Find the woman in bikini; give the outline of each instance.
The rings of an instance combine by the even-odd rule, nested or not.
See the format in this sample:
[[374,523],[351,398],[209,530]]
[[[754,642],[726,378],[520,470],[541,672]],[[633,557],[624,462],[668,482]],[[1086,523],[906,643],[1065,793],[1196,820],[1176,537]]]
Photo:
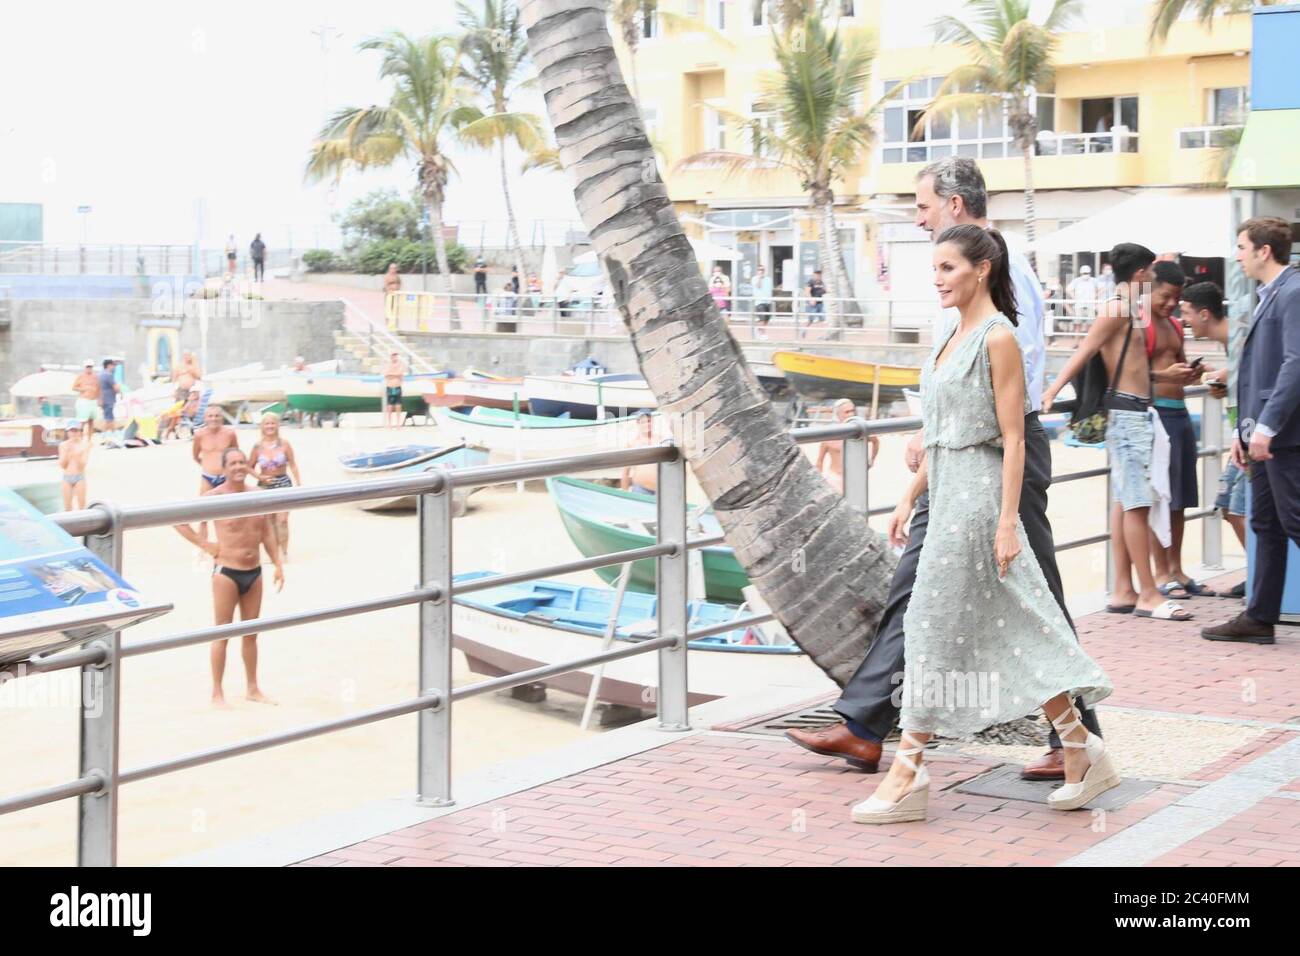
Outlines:
[[[262,417],[260,439],[248,453],[248,462],[260,487],[270,489],[293,487],[302,483],[292,446],[280,436],[280,415],[269,412]],[[289,535],[288,530],[288,512],[280,512],[272,516],[282,559],[287,560]]]

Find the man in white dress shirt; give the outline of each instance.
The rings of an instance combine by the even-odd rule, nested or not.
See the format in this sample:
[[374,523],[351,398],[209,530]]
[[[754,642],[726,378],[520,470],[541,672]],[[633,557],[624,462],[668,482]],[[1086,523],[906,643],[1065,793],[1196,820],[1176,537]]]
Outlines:
[[[845,758],[852,766],[874,773],[884,737],[892,730],[899,711],[892,695],[904,670],[903,618],[909,602],[928,520],[928,496],[921,496],[910,526],[908,545],[900,559],[876,636],[862,663],[832,707],[847,720],[818,731],[789,730],[785,736],[811,752]],[[1048,490],[1051,480],[1051,456],[1048,438],[1038,418],[1045,374],[1044,305],[1041,286],[1026,256],[1012,248],[1010,266],[1017,304],[1016,333],[1025,361],[1027,393],[1032,410],[1025,422],[1025,468],[1019,512],[1032,550],[1057,603],[1070,621],[1057,564],[1051,527],[1046,515]],[[986,185],[977,164],[968,158],[950,157],[929,165],[918,174],[916,186],[916,223],[936,238],[946,229],[963,223],[988,227]],[[1051,750],[1022,769],[1025,779],[1050,780],[1064,779],[1064,764],[1059,740],[1054,732],[1050,736]],[[935,323],[935,343],[944,342],[958,318],[956,309],[942,312]],[[912,472],[919,468],[924,452],[920,433],[907,446],[906,461]],[[1101,734],[1094,714],[1077,701],[1084,721],[1092,732]]]

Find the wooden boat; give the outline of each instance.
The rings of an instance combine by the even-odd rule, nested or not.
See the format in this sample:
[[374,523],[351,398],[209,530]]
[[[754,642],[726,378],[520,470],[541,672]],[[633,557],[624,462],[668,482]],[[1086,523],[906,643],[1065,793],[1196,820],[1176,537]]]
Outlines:
[[233,370],[227,373],[214,373],[204,380],[213,385],[214,389],[210,402],[226,408],[245,405],[260,405],[283,401],[299,377],[332,374],[337,373],[338,363],[337,359],[308,364],[305,372],[295,372],[288,368],[266,369],[261,368],[242,370]]
[[64,421],[39,418],[25,418],[21,419],[0,420],[0,458],[49,458],[58,456],[58,443],[65,435],[63,429]]
[[523,391],[523,379],[492,375],[468,368],[461,376],[433,381],[433,390],[424,392],[422,396],[429,407],[471,407],[478,406],[526,412],[530,410],[528,400]]
[[55,461],[26,461],[11,459],[0,461],[0,486],[9,488],[44,514],[53,514],[62,510],[62,475]]
[[[577,585],[553,580],[504,585],[453,598],[453,639],[475,673],[496,676],[590,655],[598,650],[615,600],[615,589]],[[784,683],[818,670],[796,644],[771,642],[758,628],[741,628],[688,643],[689,701],[691,705]],[[597,695],[599,701],[652,711],[658,683],[658,655],[647,654],[605,664]],[[615,647],[647,639],[655,634],[656,596],[628,591],[623,598],[614,637]],[[741,607],[707,601],[690,601],[690,627],[699,628],[752,613]],[[583,696],[589,692],[595,668],[545,679],[548,686]],[[455,575],[455,585],[492,576],[492,572],[474,571]]]
[[533,414],[558,417],[566,414],[570,417],[590,420],[607,417],[625,417],[643,409],[654,410],[657,406],[656,398],[640,374],[618,373],[585,376],[567,375],[545,376],[524,376],[523,390]]
[[[488,449],[463,443],[449,446],[411,445],[390,447],[372,452],[357,452],[340,455],[338,459],[347,478],[357,480],[398,477],[415,474],[435,466],[459,468],[488,464]],[[371,499],[358,503],[362,509],[370,512],[413,510],[418,506],[415,494],[383,499]],[[468,498],[476,489],[456,489],[453,493],[453,514],[458,516],[466,512]]]
[[[569,538],[584,556],[590,557],[654,544],[657,521],[657,504],[654,496],[626,491],[568,477],[547,479],[547,487],[557,507]],[[717,601],[740,602],[744,600],[742,590],[750,581],[729,546],[719,545],[701,549],[706,598]],[[644,559],[633,564],[628,586],[631,590],[653,593],[655,589],[655,564],[653,559]],[[688,526],[693,536],[710,536],[722,533],[720,524],[712,513],[700,514],[697,506],[688,506]],[[620,565],[596,569],[596,573],[609,584],[615,582],[621,572]]]
[[860,405],[901,400],[905,389],[919,387],[921,368],[871,363],[799,352],[777,351],[772,354],[772,363],[783,372],[790,386],[805,399],[824,401],[847,398]]
[[787,398],[790,392],[790,385],[786,378],[785,373],[771,361],[747,360],[749,365],[769,398],[775,400]]
[[[297,376],[288,384],[285,399],[290,407],[309,413],[381,412],[384,393],[383,376],[375,374],[314,374],[303,376]],[[427,407],[422,396],[425,391],[434,391],[433,381],[452,377],[450,372],[406,375],[403,380],[402,410],[409,414],[426,414]]]
[[434,408],[433,412],[444,435],[489,449],[494,463],[562,457],[634,446],[638,426],[635,418],[614,418],[597,421],[568,418],[555,418],[480,407]]

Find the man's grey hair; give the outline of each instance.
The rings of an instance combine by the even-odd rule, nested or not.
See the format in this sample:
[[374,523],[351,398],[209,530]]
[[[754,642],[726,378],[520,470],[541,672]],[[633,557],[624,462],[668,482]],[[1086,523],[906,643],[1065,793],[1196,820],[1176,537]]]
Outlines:
[[987,191],[984,178],[976,162],[967,157],[946,157],[924,167],[916,176],[918,182],[926,177],[932,177],[934,192],[944,200],[954,195],[961,196],[967,214],[976,219],[983,219],[987,214]]

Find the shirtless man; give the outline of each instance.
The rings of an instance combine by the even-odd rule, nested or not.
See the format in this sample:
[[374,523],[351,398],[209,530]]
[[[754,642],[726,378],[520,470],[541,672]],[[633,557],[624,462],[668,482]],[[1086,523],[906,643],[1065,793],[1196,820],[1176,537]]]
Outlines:
[[[1103,304],[1085,336],[1043,398],[1043,412],[1049,412],[1058,392],[1078,374],[1095,354],[1102,354],[1112,391],[1108,389],[1106,438],[1110,453],[1113,502],[1111,520],[1112,548],[1116,567],[1115,587],[1107,610],[1161,620],[1186,621],[1192,616],[1162,594],[1156,586],[1150,562],[1149,511],[1155,500],[1150,474],[1154,429],[1149,415],[1154,377],[1145,347],[1145,332],[1140,312],[1141,289],[1151,280],[1155,254],[1138,244],[1122,243],[1111,250],[1110,257],[1116,279],[1115,295]],[[1132,571],[1137,570],[1138,589],[1133,588]]]
[[209,405],[204,414],[204,425],[193,434],[192,453],[201,470],[201,480],[198,493],[203,494],[220,486],[226,479],[222,464],[222,456],[226,449],[238,447],[237,435],[233,428],[225,424],[222,411],[218,406]]
[[[816,467],[836,490],[843,494],[844,490],[843,451],[844,445],[843,440],[832,440],[819,443]],[[846,398],[840,398],[833,403],[832,410],[835,421],[841,423],[846,422],[856,414],[856,409],[852,401]],[[872,466],[879,450],[879,438],[875,435],[869,435],[868,468]],[[824,467],[824,463],[828,463],[829,471]]]
[[402,423],[402,386],[406,368],[397,351],[392,351],[383,372],[383,380],[385,389],[384,406],[384,427],[391,428],[395,422],[399,428]]
[[191,351],[184,351],[182,358],[182,362],[173,372],[173,381],[176,385],[176,396],[178,400],[184,400],[189,392],[202,377],[202,371],[196,358]]
[[84,430],[81,421],[74,419],[67,422],[65,428],[68,437],[59,445],[59,465],[62,471],[62,495],[64,512],[86,508],[86,469],[91,451],[93,423],[87,419]]
[[1181,557],[1186,509],[1197,507],[1199,501],[1197,479],[1197,439],[1185,399],[1185,383],[1199,378],[1200,372],[1187,364],[1184,329],[1181,322],[1173,318],[1173,311],[1178,303],[1185,280],[1181,267],[1172,262],[1155,262],[1150,302],[1150,325],[1146,330],[1152,368],[1183,373],[1183,377],[1157,376],[1154,404],[1170,443],[1169,478],[1170,498],[1170,546],[1165,549],[1151,533],[1152,557],[1157,588],[1168,597],[1183,599],[1192,596],[1217,596],[1216,592],[1193,580],[1182,570]]
[[[283,569],[271,523],[266,515],[215,520],[216,542],[209,540],[204,531],[206,521],[197,533],[189,524],[175,526],[176,530],[186,539],[214,557],[215,563],[212,579],[215,625],[232,623],[237,605],[241,620],[255,619],[260,614],[263,590],[260,548],[264,546],[275,568],[274,583],[278,592],[284,587]],[[248,465],[244,454],[236,447],[229,447],[221,455],[223,482],[208,491],[206,495],[235,494],[247,492]],[[246,674],[246,698],[252,702],[274,704],[261,690],[257,680],[257,634],[249,634],[242,637],[242,656]],[[222,684],[226,662],[227,640],[219,640],[211,643],[210,660],[213,685],[212,704],[219,707],[226,705]]]
[[[653,495],[657,493],[658,468],[656,464],[643,465],[624,467],[620,481],[620,489],[637,493]],[[636,414],[637,433],[632,447],[646,447],[654,444],[654,421],[651,412],[643,409]]]
[[95,372],[93,360],[87,359],[81,372],[74,381],[72,387],[77,396],[75,407],[77,420],[92,422],[89,428],[93,430],[93,422],[100,414],[99,396],[101,391],[98,376]]

